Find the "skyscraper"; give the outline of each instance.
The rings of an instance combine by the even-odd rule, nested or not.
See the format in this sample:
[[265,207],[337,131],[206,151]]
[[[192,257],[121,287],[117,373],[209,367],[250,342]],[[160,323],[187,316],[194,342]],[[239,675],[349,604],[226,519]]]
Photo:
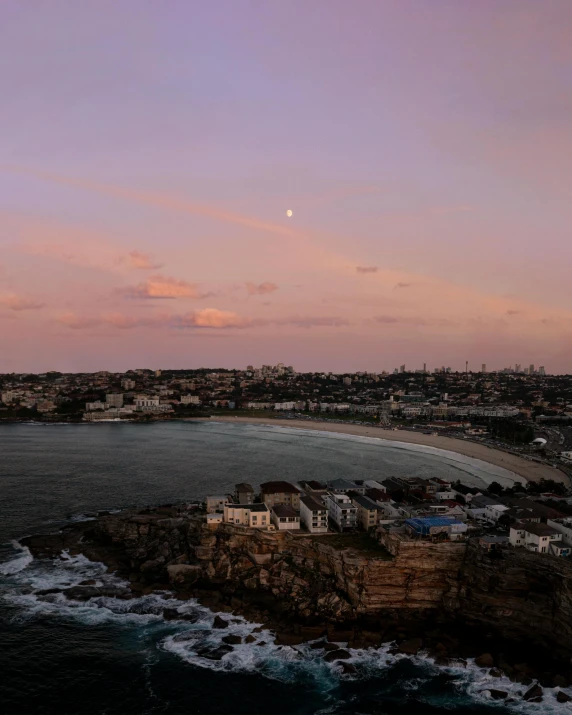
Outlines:
[[484,362],[481,367],[481,371],[482,373],[486,373],[487,371],[486,365]]
[[529,374],[532,375],[535,373],[535,368],[534,364],[531,364],[529,367]]

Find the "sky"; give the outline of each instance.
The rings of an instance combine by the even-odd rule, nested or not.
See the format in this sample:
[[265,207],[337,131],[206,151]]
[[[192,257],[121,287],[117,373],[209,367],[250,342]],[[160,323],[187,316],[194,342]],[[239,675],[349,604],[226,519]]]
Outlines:
[[444,366],[494,369],[534,363],[553,373],[572,373],[572,2],[568,0],[404,0],[172,0],[162,3],[152,0],[3,0],[0,12],[0,373],[158,368],[241,367],[282,362],[300,371],[375,371]]

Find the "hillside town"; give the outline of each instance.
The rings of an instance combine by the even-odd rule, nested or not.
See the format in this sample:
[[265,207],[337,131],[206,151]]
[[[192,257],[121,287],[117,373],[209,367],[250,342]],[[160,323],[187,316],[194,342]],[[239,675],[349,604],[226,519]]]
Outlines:
[[386,428],[414,429],[486,442],[493,446],[507,445],[515,451],[535,451],[547,457],[572,466],[572,375],[548,376],[543,368],[517,366],[494,372],[487,372],[485,364],[480,371],[453,372],[447,367],[430,373],[426,369],[407,371],[404,365],[393,372],[340,374],[326,373],[297,373],[293,367],[280,364],[274,366],[248,367],[244,370],[160,370],[138,369],[125,372],[14,374],[0,374],[0,421],[89,422],[165,420],[227,414],[292,417],[314,420],[335,420],[376,425]]
[[503,548],[522,548],[532,552],[559,557],[570,557],[572,553],[572,497],[560,483],[548,482],[504,489],[494,481],[485,492],[437,477],[426,479],[418,477],[390,477],[380,481],[335,479],[324,484],[311,480],[295,484],[285,481],[272,481],[261,484],[258,491],[246,483],[236,484],[233,494],[207,496],[205,503],[207,525],[215,530],[222,523],[240,527],[305,535],[364,534],[377,541],[391,552],[393,544],[399,541],[419,540],[444,543],[478,539],[479,546],[487,551]]

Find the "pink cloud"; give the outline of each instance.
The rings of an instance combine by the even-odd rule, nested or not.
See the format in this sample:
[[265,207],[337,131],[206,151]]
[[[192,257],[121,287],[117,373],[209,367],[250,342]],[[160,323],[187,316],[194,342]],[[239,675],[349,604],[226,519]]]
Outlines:
[[146,299],[163,299],[192,298],[199,299],[209,297],[213,295],[212,293],[205,293],[201,292],[196,284],[159,275],[149,277],[146,281],[134,286],[120,289],[117,291],[129,298]]
[[145,270],[156,270],[162,267],[162,264],[152,260],[152,259],[148,254],[142,253],[138,251],[133,251],[129,253],[129,260],[131,267],[138,269]]
[[0,305],[14,311],[37,310],[43,308],[45,304],[32,299],[24,298],[14,294],[7,294],[9,295],[0,296]]
[[231,311],[224,311],[213,308],[205,308],[205,309],[188,313],[184,315],[175,318],[174,323],[175,327],[185,328],[189,327],[196,328],[244,328],[252,326],[256,322],[246,318],[242,317]]
[[370,273],[377,273],[379,267],[375,266],[357,266],[355,270],[359,273],[365,274]]
[[395,286],[396,290],[398,287],[399,289],[403,288],[407,288],[412,286],[412,284],[411,283],[403,282],[398,282]]
[[271,293],[279,289],[276,284],[269,282],[264,282],[260,284],[255,284],[248,282],[246,284],[247,293],[250,295],[263,295]]

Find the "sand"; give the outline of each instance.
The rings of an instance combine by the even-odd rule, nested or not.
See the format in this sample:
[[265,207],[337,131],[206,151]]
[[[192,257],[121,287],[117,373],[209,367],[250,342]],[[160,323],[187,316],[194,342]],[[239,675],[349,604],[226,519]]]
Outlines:
[[513,472],[528,481],[539,481],[543,479],[550,479],[569,486],[571,479],[565,474],[556,468],[477,443],[466,440],[402,430],[390,430],[373,426],[273,418],[258,418],[230,416],[226,417],[211,417],[211,421],[230,422],[281,426],[295,429],[314,430],[375,438],[420,445],[424,445],[457,453],[486,462]]

